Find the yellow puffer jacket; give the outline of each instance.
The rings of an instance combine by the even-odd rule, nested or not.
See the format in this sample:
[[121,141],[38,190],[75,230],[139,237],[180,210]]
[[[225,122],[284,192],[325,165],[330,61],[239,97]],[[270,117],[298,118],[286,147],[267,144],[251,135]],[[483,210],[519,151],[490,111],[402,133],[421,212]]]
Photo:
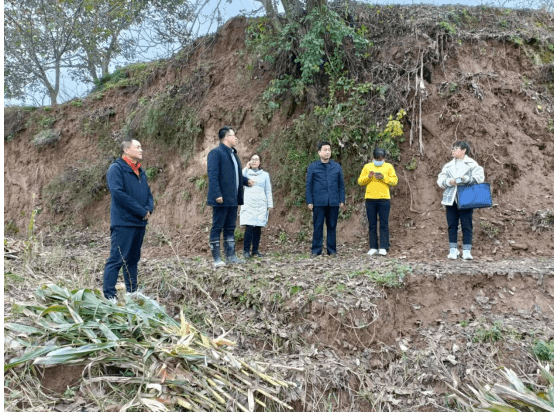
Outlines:
[[[398,185],[398,178],[391,163],[384,163],[382,166],[378,167],[372,162],[365,165],[358,179],[358,184],[361,186],[367,186],[366,188],[365,199],[390,199],[390,192],[389,187]],[[374,177],[368,177],[371,171],[376,173],[379,172],[383,174],[384,178],[380,180]]]

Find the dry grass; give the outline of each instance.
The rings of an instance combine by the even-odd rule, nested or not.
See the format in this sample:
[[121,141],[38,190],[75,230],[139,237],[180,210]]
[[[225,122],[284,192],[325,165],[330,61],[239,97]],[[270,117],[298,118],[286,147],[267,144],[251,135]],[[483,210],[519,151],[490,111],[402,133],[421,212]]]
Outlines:
[[[344,256],[339,259],[312,259],[296,254],[274,254],[263,260],[252,260],[247,264],[214,271],[209,260],[202,257],[179,258],[176,252],[172,258],[148,258],[139,268],[139,286],[143,292],[166,306],[168,317],[180,319],[180,312],[200,333],[213,339],[228,331],[227,338],[239,342],[235,354],[251,361],[260,371],[264,368],[279,372],[282,380],[295,382],[299,387],[289,387],[280,395],[283,402],[309,406],[314,411],[346,411],[355,406],[377,411],[414,410],[425,407],[437,410],[459,410],[461,406],[446,402],[444,396],[455,392],[444,388],[443,381],[460,390],[465,384],[473,385],[473,377],[480,382],[498,383],[498,368],[506,362],[506,347],[514,348],[518,354],[514,360],[518,374],[531,382],[539,382],[540,376],[533,372],[534,356],[530,350],[535,339],[547,342],[554,337],[554,330],[539,321],[515,317],[470,321],[463,325],[444,323],[410,332],[406,329],[397,345],[382,344],[375,322],[381,314],[376,304],[392,290],[381,287],[365,273],[389,273],[400,270],[400,265],[390,259],[374,263],[368,259]],[[53,240],[36,235],[32,254],[25,255],[25,248],[17,249],[13,240],[8,241],[13,259],[5,259],[5,308],[7,316],[15,315],[15,303],[28,300],[39,285],[54,284],[69,289],[101,289],[104,262],[109,250],[109,239],[105,234],[97,235],[85,232]],[[63,396],[42,393],[37,366],[24,365],[6,371],[6,410],[51,410],[54,404],[64,399],[68,402],[84,399],[85,404],[101,410],[113,405],[131,404],[150,391],[135,382],[104,379],[107,370],[104,363],[96,362],[88,368],[80,386]],[[335,307],[339,311],[329,318],[338,329],[348,330],[354,339],[369,331],[373,339],[358,338],[356,350],[338,342],[333,346],[310,343],[316,335],[330,332],[321,328],[307,310],[308,304]],[[501,339],[474,339],[484,327],[502,321]],[[285,410],[278,402],[273,402],[273,410]],[[137,358],[127,363],[141,366]],[[10,355],[14,349],[5,348],[5,354]]]

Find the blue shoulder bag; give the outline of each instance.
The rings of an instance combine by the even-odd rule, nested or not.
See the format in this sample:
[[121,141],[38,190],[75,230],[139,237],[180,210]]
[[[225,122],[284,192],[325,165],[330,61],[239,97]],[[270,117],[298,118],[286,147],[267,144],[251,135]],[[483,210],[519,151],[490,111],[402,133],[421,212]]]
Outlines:
[[479,183],[481,184],[476,184],[464,186],[458,186],[458,198],[457,203],[458,209],[462,210],[466,209],[483,208],[492,207],[492,197],[490,187],[490,183]]

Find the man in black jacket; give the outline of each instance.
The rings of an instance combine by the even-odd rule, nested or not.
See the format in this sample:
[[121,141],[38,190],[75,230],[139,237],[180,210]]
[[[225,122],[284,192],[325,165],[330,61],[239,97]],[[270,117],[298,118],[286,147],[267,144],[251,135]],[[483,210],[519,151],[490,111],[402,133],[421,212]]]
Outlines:
[[327,228],[327,252],[330,256],[337,257],[336,240],[336,233],[339,211],[344,205],[345,199],[345,189],[343,177],[343,172],[340,164],[331,160],[331,146],[329,142],[320,142],[317,147],[318,154],[320,159],[310,164],[307,171],[306,184],[306,200],[308,207],[313,213],[313,235],[311,251],[311,256],[314,257],[322,254],[323,242],[323,226],[325,221]]
[[220,236],[223,231],[226,260],[227,264],[240,263],[245,263],[236,257],[234,232],[235,230],[238,206],[243,204],[244,185],[252,186],[254,182],[243,176],[241,164],[236,152],[237,137],[232,127],[225,126],[218,131],[220,142],[219,146],[209,152],[207,168],[209,183],[207,202],[213,209],[213,219],[210,237],[210,245],[215,267],[226,266],[220,256]]
[[146,176],[141,167],[142,153],[141,143],[136,140],[127,139],[121,142],[122,156],[111,164],[107,173],[107,181],[111,196],[110,228],[111,238],[111,252],[105,266],[103,288],[104,296],[108,299],[116,301],[116,291],[115,287],[120,269],[123,268],[123,275],[127,292],[131,293],[137,291],[137,268],[140,257],[141,248],[147,223],[154,209],[153,197],[149,188]]

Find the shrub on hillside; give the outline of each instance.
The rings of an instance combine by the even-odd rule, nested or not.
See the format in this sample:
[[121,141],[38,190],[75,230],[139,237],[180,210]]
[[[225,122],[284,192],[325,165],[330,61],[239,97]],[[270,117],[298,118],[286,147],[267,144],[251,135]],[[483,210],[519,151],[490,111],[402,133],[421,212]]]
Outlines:
[[33,137],[33,144],[37,147],[41,147],[49,145],[54,145],[58,142],[60,138],[61,132],[51,129],[47,129],[40,132]]

